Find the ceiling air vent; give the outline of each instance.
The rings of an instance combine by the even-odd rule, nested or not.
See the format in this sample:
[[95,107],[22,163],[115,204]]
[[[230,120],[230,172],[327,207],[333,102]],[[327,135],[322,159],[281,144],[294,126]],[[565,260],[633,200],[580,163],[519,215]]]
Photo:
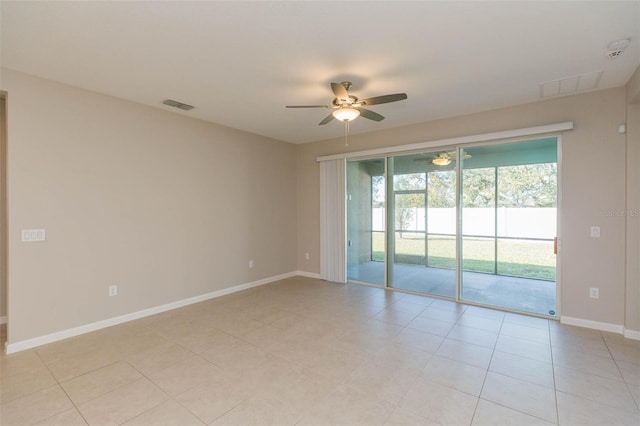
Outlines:
[[167,99],[162,102],[165,105],[188,111],[194,108],[195,107],[184,103],[169,99]]
[[570,94],[583,91],[596,89],[602,76],[602,71],[595,71],[593,72],[546,82],[540,84],[540,90],[541,98],[545,98]]

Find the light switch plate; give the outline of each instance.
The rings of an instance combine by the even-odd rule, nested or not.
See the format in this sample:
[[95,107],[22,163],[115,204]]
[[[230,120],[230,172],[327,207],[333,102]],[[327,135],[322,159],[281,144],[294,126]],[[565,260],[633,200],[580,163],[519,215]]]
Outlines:
[[596,238],[600,237],[600,227],[598,226],[592,226],[590,230],[590,236]]
[[46,235],[45,229],[21,229],[21,242],[34,242],[45,241]]

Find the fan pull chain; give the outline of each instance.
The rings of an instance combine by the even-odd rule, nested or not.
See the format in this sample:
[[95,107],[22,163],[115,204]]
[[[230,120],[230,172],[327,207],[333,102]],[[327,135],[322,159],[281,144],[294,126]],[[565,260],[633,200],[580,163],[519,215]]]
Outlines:
[[348,146],[348,140],[349,126],[349,122],[348,120],[344,120],[345,124],[345,146]]

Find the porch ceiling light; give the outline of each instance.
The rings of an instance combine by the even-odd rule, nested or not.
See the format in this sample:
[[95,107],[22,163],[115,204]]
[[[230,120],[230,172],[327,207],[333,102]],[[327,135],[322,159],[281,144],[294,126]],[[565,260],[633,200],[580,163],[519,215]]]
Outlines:
[[433,165],[444,166],[451,164],[452,159],[445,156],[438,156],[432,160]]

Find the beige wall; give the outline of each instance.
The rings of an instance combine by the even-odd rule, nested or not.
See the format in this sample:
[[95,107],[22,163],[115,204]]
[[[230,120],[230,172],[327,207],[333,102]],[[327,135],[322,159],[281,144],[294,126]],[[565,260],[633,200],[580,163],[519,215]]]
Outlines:
[[[617,126],[625,121],[625,87],[539,102],[530,104],[370,133],[350,136],[347,148],[343,138],[302,145],[298,149],[298,269],[317,274],[319,268],[318,167],[315,157],[469,135],[569,121],[574,121],[575,129],[564,134],[562,140],[562,197],[560,226],[562,231],[560,242],[562,260],[561,277],[562,316],[620,325],[624,324],[625,290],[625,220],[605,215],[607,211],[620,211],[625,209],[625,135],[617,134]],[[591,225],[601,226],[601,238],[590,238],[589,233]],[[600,299],[589,299],[589,287],[600,287]],[[315,253],[312,259],[306,262],[301,252]],[[602,162],[603,157],[619,159],[618,163]],[[369,123],[373,129],[376,123]]]
[[[36,78],[4,69],[2,85],[10,97],[8,145],[9,259],[9,344],[253,281],[295,271],[296,221],[296,146],[220,126]],[[24,228],[46,228],[46,243],[20,243],[20,232]],[[119,285],[119,296],[108,298],[108,285]],[[255,260],[255,269],[247,268],[250,259]]]
[[[625,217],[627,221],[627,228],[626,309],[626,328],[640,332],[640,66],[627,84],[626,99],[627,115],[626,119],[627,127],[626,139],[627,145],[627,204],[625,212]],[[640,334],[635,337],[640,338]]]

